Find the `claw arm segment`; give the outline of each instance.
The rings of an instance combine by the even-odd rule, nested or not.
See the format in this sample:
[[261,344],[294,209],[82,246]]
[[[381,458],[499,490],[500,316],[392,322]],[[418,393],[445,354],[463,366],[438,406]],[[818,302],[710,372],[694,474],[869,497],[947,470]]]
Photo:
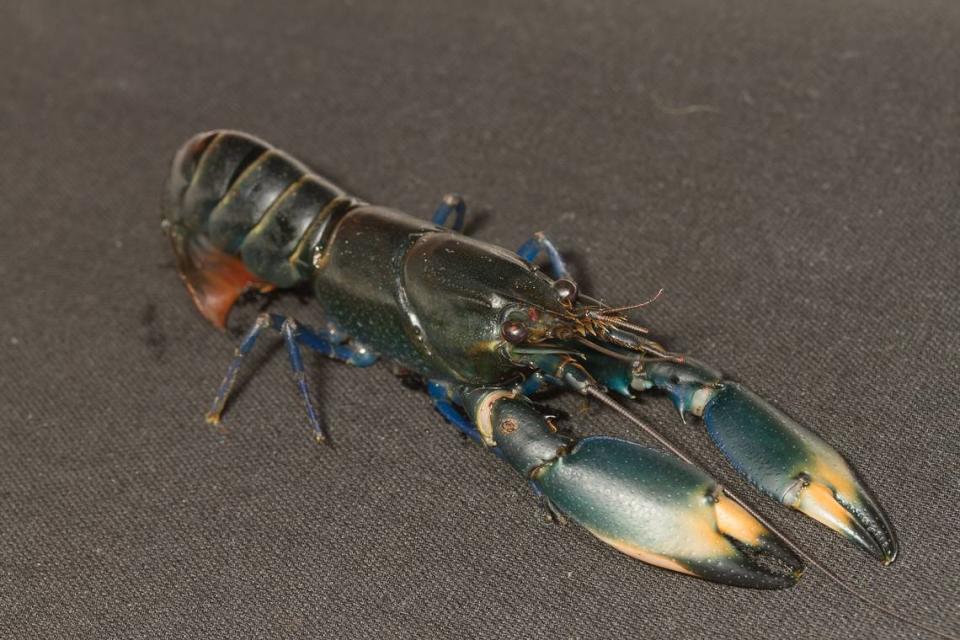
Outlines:
[[556,458],[561,450],[568,444],[568,440],[556,434],[556,430],[546,418],[538,412],[530,401],[513,390],[497,388],[471,389],[462,395],[463,405],[486,446],[496,448],[503,459],[526,478],[530,478],[534,470]]

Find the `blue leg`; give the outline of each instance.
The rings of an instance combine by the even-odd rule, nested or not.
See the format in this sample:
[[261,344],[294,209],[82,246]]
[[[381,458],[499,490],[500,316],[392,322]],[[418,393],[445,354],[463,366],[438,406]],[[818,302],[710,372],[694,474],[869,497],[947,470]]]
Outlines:
[[452,403],[446,400],[434,400],[434,404],[435,408],[445,419],[462,433],[478,444],[482,444],[481,437],[471,422],[464,416],[460,412]]
[[251,328],[235,351],[234,357],[229,366],[223,380],[218,389],[216,397],[210,410],[206,415],[207,424],[218,425],[228,396],[235,382],[236,376],[243,359],[252,349],[262,331],[272,326],[269,314],[260,314]]
[[444,418],[465,435],[478,444],[483,444],[479,433],[471,421],[459,411],[451,401],[446,387],[438,382],[431,380],[427,382],[427,389],[430,396],[434,402],[434,407]]
[[503,457],[498,447],[489,448],[483,441],[475,425],[454,403],[451,398],[447,387],[441,383],[430,379],[427,383],[428,393],[433,400],[435,409],[451,424],[474,442],[488,449],[497,456]]
[[370,366],[377,360],[377,356],[367,348],[356,343],[344,344],[342,335],[332,329],[325,336],[297,323],[292,319],[275,314],[261,314],[236,350],[235,355],[219,388],[212,407],[205,418],[209,424],[218,424],[243,359],[253,348],[259,335],[268,328],[278,331],[283,335],[295,380],[304,402],[309,422],[316,440],[323,441],[327,439],[312,402],[306,382],[300,347],[304,346],[325,356],[360,367]]
[[542,252],[546,252],[555,278],[560,279],[562,278],[569,279],[569,274],[563,259],[552,242],[540,231],[528,240],[517,250],[517,254],[525,261],[533,263]]
[[466,210],[466,206],[464,200],[459,196],[455,194],[446,194],[441,204],[433,215],[432,220],[433,223],[444,227],[450,215],[455,212],[456,216],[453,225],[450,227],[455,231],[460,232],[463,228]]
[[549,387],[550,383],[545,378],[544,373],[537,371],[532,374],[520,385],[519,390],[522,395],[529,397]]
[[[447,386],[435,380],[427,380],[427,390],[434,403],[434,407],[446,420],[474,442],[486,447],[475,425],[463,412],[451,396]],[[531,376],[523,383],[516,388],[518,392],[526,396],[551,386],[553,382],[544,378],[542,374],[538,372]],[[499,457],[503,457],[498,447],[494,447],[490,450]],[[534,492],[539,496],[539,489],[531,482]]]
[[[304,368],[297,338],[298,327],[294,320],[287,318],[282,322],[281,332],[285,341],[292,371],[305,406],[308,421],[313,431],[315,442],[322,443],[328,439],[326,434],[320,422],[312,402],[306,381]],[[334,348],[328,343],[324,346]]]
[[[279,322],[281,331],[285,320],[294,324],[294,337],[297,343],[325,356],[361,368],[371,366],[378,360],[378,356],[367,347],[352,339],[349,344],[344,344],[345,338],[341,338],[341,343],[334,342],[326,335],[318,333],[308,327],[296,323],[291,319],[286,319],[282,316],[271,314],[274,319],[274,323]],[[331,329],[330,335],[342,336],[335,329]]]

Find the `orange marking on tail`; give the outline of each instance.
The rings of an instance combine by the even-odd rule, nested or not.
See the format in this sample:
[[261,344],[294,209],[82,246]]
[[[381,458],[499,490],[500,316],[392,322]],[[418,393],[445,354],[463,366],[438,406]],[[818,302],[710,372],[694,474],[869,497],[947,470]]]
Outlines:
[[217,327],[224,330],[230,309],[242,293],[251,287],[263,292],[271,291],[274,286],[259,279],[250,272],[239,258],[230,255],[210,245],[202,236],[186,239],[175,235],[173,238],[179,273],[200,313]]

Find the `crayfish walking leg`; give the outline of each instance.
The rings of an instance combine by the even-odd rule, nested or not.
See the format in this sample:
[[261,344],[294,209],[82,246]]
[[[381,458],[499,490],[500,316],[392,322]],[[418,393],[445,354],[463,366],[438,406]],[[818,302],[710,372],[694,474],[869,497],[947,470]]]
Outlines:
[[553,273],[555,278],[561,279],[565,279],[572,284],[572,282],[569,278],[569,273],[564,260],[555,246],[543,232],[537,232],[530,239],[525,242],[518,248],[517,253],[521,258],[531,263],[535,262],[541,253],[546,253]]
[[466,212],[466,205],[462,197],[456,194],[446,194],[442,200],[441,204],[432,216],[433,223],[439,226],[445,226],[450,215],[455,213],[456,215],[454,222],[450,228],[455,231],[462,231],[464,224]]
[[359,367],[369,366],[377,362],[377,356],[366,347],[355,343],[346,344],[346,337],[332,328],[325,336],[282,315],[264,313],[259,316],[238,347],[219,388],[212,406],[206,417],[207,423],[218,424],[243,359],[253,348],[260,334],[267,329],[272,329],[281,333],[284,339],[294,377],[304,403],[309,424],[318,443],[328,441],[329,437],[321,423],[310,396],[306,381],[300,346],[304,346],[327,357]]

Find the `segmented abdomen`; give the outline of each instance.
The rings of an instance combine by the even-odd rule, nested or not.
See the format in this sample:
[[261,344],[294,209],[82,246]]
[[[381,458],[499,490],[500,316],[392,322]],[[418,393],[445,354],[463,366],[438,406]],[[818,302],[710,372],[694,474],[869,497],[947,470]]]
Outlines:
[[286,154],[247,134],[231,131],[214,131],[197,135],[186,143],[175,156],[165,195],[164,224],[172,240],[180,273],[202,313],[216,324],[223,326],[230,307],[238,295],[250,285],[262,289],[292,287],[308,278],[313,270],[313,253],[322,245],[325,234],[340,215],[356,204],[343,190],[315,174]]

